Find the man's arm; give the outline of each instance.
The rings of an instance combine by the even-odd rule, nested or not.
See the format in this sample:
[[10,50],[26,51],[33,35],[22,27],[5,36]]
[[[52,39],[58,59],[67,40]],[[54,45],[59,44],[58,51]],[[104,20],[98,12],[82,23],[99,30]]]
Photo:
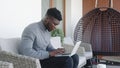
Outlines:
[[56,50],[52,45],[50,41],[49,44],[47,48],[47,51],[51,51]]
[[[51,57],[56,55],[57,54],[62,54],[66,51],[65,50],[64,48],[59,48],[57,49],[53,48],[52,44],[51,45],[51,42],[47,48],[48,52],[49,50],[49,54]],[[56,44],[56,46],[57,46],[57,45]]]
[[20,53],[21,53],[25,55],[29,56],[40,59],[44,59],[49,57],[49,52],[47,51],[42,50],[38,51],[37,51],[33,49],[33,45],[35,38],[35,36],[33,32],[28,30],[25,30],[23,33],[21,41],[20,49],[19,47]]

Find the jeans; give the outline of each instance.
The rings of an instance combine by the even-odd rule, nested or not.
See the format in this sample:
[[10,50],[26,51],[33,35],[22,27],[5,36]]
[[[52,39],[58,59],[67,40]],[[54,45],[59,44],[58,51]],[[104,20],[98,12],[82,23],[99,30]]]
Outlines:
[[79,56],[76,54],[70,57],[68,56],[55,57],[51,57],[47,59],[41,60],[40,61],[42,68],[77,68],[78,66],[79,60]]

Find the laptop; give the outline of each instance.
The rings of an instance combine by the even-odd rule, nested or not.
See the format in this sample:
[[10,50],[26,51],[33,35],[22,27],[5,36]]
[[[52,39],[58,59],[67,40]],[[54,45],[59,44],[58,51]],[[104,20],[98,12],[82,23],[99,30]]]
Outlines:
[[76,54],[77,51],[81,43],[81,41],[78,41],[75,45],[72,51],[70,52],[72,53],[65,53],[57,55],[56,56],[56,57],[67,56],[71,56],[75,54]]

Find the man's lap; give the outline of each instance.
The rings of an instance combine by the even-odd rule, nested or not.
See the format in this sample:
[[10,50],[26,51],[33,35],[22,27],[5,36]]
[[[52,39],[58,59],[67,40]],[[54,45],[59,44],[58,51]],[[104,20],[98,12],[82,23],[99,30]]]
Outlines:
[[65,65],[67,60],[68,60],[70,61],[66,63],[68,64],[75,63],[79,64],[77,63],[78,61],[78,57],[77,56],[79,55],[76,54],[71,57],[67,56],[55,57],[51,57],[47,59],[41,60],[40,61],[42,68],[64,68]]
[[59,68],[57,67],[62,68],[64,66],[67,59],[71,57],[68,56],[63,56],[65,57],[51,57],[47,59],[41,60],[40,61],[42,67],[44,68],[49,67],[49,68],[52,67],[56,68],[54,67]]

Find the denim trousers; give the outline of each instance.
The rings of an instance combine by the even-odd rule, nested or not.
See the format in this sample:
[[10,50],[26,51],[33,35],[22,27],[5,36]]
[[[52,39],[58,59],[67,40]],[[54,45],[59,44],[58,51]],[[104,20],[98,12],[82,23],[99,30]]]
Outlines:
[[41,67],[44,68],[77,68],[78,66],[79,61],[79,57],[76,53],[75,55],[71,56],[72,57],[68,56],[55,57],[51,57],[47,59],[41,60],[40,59]]

